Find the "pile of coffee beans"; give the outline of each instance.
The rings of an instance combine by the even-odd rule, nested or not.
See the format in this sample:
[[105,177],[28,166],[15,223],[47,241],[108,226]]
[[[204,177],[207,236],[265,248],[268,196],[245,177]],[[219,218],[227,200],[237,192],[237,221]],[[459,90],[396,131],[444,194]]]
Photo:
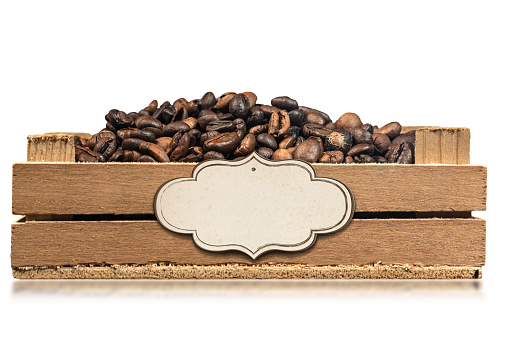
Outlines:
[[390,163],[409,164],[414,163],[414,149],[415,135],[414,130],[401,135],[401,125],[397,122],[392,122],[380,127],[363,122],[356,113],[345,113],[334,123],[325,112],[299,105],[297,101],[287,96],[273,98],[270,105],[257,104],[257,95],[251,92],[236,93],[228,92],[217,98],[209,91],[202,98],[189,101],[181,98],[172,103],[167,101],[159,105],[155,99],[146,107],[138,112],[126,113],[116,109],[111,109],[105,117],[106,127],[89,139],[76,138],[76,162],[198,162],[209,159],[240,159],[255,151],[264,158],[274,160],[299,159],[314,163]]

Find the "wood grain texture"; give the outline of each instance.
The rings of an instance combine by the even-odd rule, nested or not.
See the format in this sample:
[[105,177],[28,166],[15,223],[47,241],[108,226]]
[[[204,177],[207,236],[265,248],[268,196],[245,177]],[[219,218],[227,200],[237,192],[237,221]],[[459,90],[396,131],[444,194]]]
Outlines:
[[454,164],[461,165],[470,163],[470,130],[467,128],[448,128],[433,127],[429,128],[421,128],[416,130],[415,153],[415,164]]
[[[23,215],[44,214],[153,214],[153,199],[158,188],[169,180],[180,177],[190,177],[195,164],[97,163],[15,163],[13,167],[13,214]],[[370,211],[465,211],[486,210],[486,167],[481,166],[369,164],[313,164],[318,176],[337,179],[349,186],[355,196],[357,212]]]
[[68,134],[58,134],[31,135],[28,136],[27,151],[27,161],[32,162],[74,162],[75,160],[74,135]]
[[254,260],[241,252],[210,252],[200,249],[193,243],[191,235],[176,234],[164,228],[155,221],[37,221],[12,224],[12,232],[11,263],[12,267],[30,266],[66,266],[82,264],[146,264],[164,262],[174,264],[211,265],[237,263],[242,264],[297,264],[314,266],[327,265],[363,265],[376,263],[388,265],[397,264],[422,265],[483,266],[485,262],[485,221],[480,219],[354,219],[350,225],[341,231],[330,234],[319,235],[316,243],[309,249],[302,252],[269,252]]
[[[17,268],[12,269],[13,276],[18,279],[480,279],[482,275],[482,267],[456,266],[437,266],[427,267],[407,265],[365,265],[361,266],[353,265],[323,266],[288,265],[212,265],[208,266],[190,265],[151,264],[147,265],[121,265],[54,267],[39,268],[35,267]],[[40,284],[36,292],[40,292]]]

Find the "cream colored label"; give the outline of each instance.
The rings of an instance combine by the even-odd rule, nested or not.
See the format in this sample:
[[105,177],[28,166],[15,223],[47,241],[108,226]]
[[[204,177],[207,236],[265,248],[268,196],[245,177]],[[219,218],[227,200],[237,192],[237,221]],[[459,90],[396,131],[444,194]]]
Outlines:
[[254,259],[265,252],[273,250],[290,251],[299,251],[312,246],[318,234],[334,232],[347,225],[354,214],[354,198],[348,187],[341,182],[333,179],[316,177],[314,169],[309,163],[297,160],[269,161],[254,153],[239,161],[211,160],[202,162],[195,167],[191,178],[180,178],[169,181],[160,187],[155,197],[154,210],[159,223],[170,230],[179,233],[192,234],[196,244],[205,250],[214,251],[237,250],[245,253]]

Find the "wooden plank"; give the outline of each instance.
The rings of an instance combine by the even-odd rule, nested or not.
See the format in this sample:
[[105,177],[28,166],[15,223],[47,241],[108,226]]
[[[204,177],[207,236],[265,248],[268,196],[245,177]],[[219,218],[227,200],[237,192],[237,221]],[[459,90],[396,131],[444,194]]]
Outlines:
[[415,153],[415,164],[456,164],[460,165],[465,164],[469,164],[470,160],[470,130],[467,128],[452,128],[431,127],[427,128],[421,128],[416,130]]
[[28,136],[27,149],[27,161],[32,162],[74,162],[75,160],[74,135],[68,134],[45,134],[41,135],[32,135]]
[[314,266],[319,265],[363,265],[376,263],[386,265],[397,264],[420,265],[483,266],[485,262],[485,220],[477,219],[354,219],[348,227],[341,231],[330,234],[319,235],[314,247],[302,252],[269,252],[254,260],[241,252],[208,252],[199,248],[193,243],[191,235],[184,235],[171,232],[154,221],[38,221],[12,224],[11,267],[32,266],[62,266],[84,264],[146,264],[160,262],[175,264],[202,265],[212,265],[232,263],[245,264],[297,264]]
[[[153,214],[153,199],[158,188],[168,180],[180,177],[190,177],[195,164],[91,163],[16,163],[13,167],[13,183],[12,190],[13,214],[23,215],[44,214]],[[337,179],[349,186],[355,196],[357,212],[384,211],[464,211],[486,210],[486,167],[481,166],[368,164],[314,164],[318,176]]]

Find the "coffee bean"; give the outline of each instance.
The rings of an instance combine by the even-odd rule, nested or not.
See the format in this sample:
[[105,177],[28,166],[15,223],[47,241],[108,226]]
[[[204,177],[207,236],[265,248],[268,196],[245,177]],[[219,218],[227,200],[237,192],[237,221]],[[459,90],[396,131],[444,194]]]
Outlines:
[[314,163],[318,161],[322,155],[320,145],[318,141],[314,139],[307,139],[298,146],[294,152],[293,157],[294,159],[303,160],[312,163]]
[[182,120],[182,122],[187,123],[185,124],[189,125],[190,129],[195,129],[197,126],[197,119],[194,117],[189,117],[186,119]]
[[407,142],[403,142],[393,147],[391,151],[387,153],[386,158],[388,163],[410,164],[414,163],[414,147],[411,143]]
[[[145,140],[145,141],[155,143],[156,138],[155,137],[154,133],[146,130],[126,130],[123,134],[122,141],[125,137],[125,139],[131,138],[135,138]],[[121,131],[118,131],[117,133],[117,134]]]
[[124,150],[123,153],[123,161],[126,162],[138,162],[141,156],[142,155],[138,152],[133,150]]
[[273,154],[271,158],[271,160],[288,160],[293,159],[292,154],[286,149],[277,149]]
[[384,155],[387,151],[391,144],[391,143],[390,139],[384,134],[375,132],[372,136],[373,136],[373,142],[376,152],[382,155]]
[[170,137],[161,137],[157,139],[156,140],[156,144],[161,148],[162,148],[167,154],[172,141],[172,138]]
[[153,133],[156,139],[163,136],[163,130],[153,127],[146,127],[141,130],[143,131],[149,131],[149,132]]
[[170,146],[170,152],[169,161],[175,162],[183,158],[187,155],[188,150],[190,146],[190,137],[188,133],[180,131],[173,137],[172,143]]
[[124,139],[121,145],[122,149],[125,150],[134,150],[139,151],[139,147],[145,140],[134,138],[130,138],[128,139]]
[[201,109],[202,105],[202,103],[201,99],[195,99],[186,103],[185,107],[190,117],[194,117]]
[[214,106],[215,109],[219,111],[224,112],[229,108],[229,104],[230,102],[236,94],[237,93],[232,92],[229,92],[225,93],[218,98],[216,103]]
[[225,159],[224,155],[221,153],[214,151],[209,151],[204,154],[204,160],[217,159]]
[[116,110],[117,109],[111,109],[105,118],[114,128],[119,129],[125,128],[130,126],[133,122],[132,117],[126,114],[125,112]]
[[394,144],[397,144],[405,142],[409,142],[415,145],[415,131],[411,131],[403,134],[401,134],[392,140],[393,145]]
[[158,120],[165,124],[169,123],[174,115],[176,114],[176,111],[173,105],[170,104],[169,101],[165,101],[157,110],[152,116],[153,118]]
[[386,158],[385,158],[381,156],[373,156],[373,157],[377,164],[378,163],[387,163],[387,162]]
[[242,140],[240,144],[234,152],[234,155],[238,157],[239,156],[245,156],[250,154],[254,151],[256,144],[256,136],[253,134],[247,134]]
[[270,160],[273,154],[274,153],[272,149],[265,147],[261,147],[256,150],[256,151],[260,156],[266,159]]
[[325,151],[324,153],[319,160],[320,163],[334,163],[332,164],[342,163],[344,160],[344,154],[340,151]]
[[293,146],[296,140],[294,136],[288,135],[280,142],[279,143],[278,148],[282,149],[286,149]]
[[216,151],[225,154],[233,153],[240,143],[241,139],[236,132],[229,132],[227,133],[222,133],[217,136],[207,140],[203,144],[203,148],[207,151]]
[[150,116],[139,116],[134,122],[134,123],[138,129],[142,129],[146,127],[151,127],[162,130],[164,128],[163,127],[162,123],[158,120]]
[[349,164],[353,164],[354,162],[354,160],[352,156],[346,156],[344,160],[344,163]]
[[241,93],[244,94],[246,96],[249,101],[250,106],[249,108],[251,109],[256,105],[257,97],[253,92],[245,92]]
[[275,107],[279,108],[288,112],[298,108],[298,104],[297,101],[287,96],[280,96],[282,97],[277,97],[272,99],[271,101],[271,105]]
[[[197,122],[199,126],[202,130],[205,130],[209,123],[219,120],[218,115],[211,111],[209,111],[204,110],[200,112],[198,116]],[[206,112],[202,115],[200,115],[204,112]]]
[[356,144],[358,145],[354,145],[347,153],[347,155],[354,157],[361,154],[365,154],[372,155],[374,152],[374,145],[372,144]]
[[109,157],[108,162],[124,162],[124,158],[123,155],[124,151],[120,149],[120,150],[115,151],[111,157]]
[[262,133],[264,133],[268,131],[268,124],[263,124],[265,125],[258,125],[253,127],[249,129],[248,133],[251,134],[258,135]]
[[306,114],[304,118],[304,122],[305,124],[309,123],[310,124],[314,124],[324,126],[326,125],[326,121],[323,116],[317,113],[313,112],[310,112]]
[[259,106],[255,106],[251,108],[251,115],[247,118],[246,122],[248,127],[250,128],[254,126],[263,124],[265,120],[265,116],[263,111],[262,110]]
[[303,135],[306,137],[314,136],[318,137],[322,139],[326,138],[326,136],[333,132],[333,131],[321,125],[313,124],[304,124],[302,130]]
[[288,115],[289,115],[291,125],[294,126],[301,127],[305,119],[305,115],[302,109],[299,108],[289,111]]
[[114,154],[117,148],[117,145],[116,136],[110,136],[108,137],[102,138],[98,140],[93,150],[94,152],[102,154],[107,159]]
[[105,162],[106,158],[101,154],[99,154],[93,151],[86,147],[79,146],[75,146],[75,157],[77,162]]
[[138,162],[147,163],[157,163],[157,161],[155,159],[148,155],[142,155],[138,160]]
[[153,158],[159,162],[169,162],[169,158],[164,149],[153,143],[147,142],[143,142],[139,147],[139,149],[140,153],[144,154],[149,155]]
[[163,135],[167,137],[172,137],[178,132],[182,131],[186,132],[190,130],[191,130],[190,126],[184,122],[182,121],[175,121],[177,122],[172,122],[164,126],[163,131]]
[[228,120],[217,120],[209,123],[206,128],[206,131],[217,131],[220,133],[231,132],[235,131],[235,126],[233,122]]
[[267,133],[260,133],[256,138],[257,142],[262,146],[267,147],[275,151],[278,147],[278,146],[277,142],[273,136]]
[[333,122],[332,121],[329,116],[329,115],[321,111],[311,108],[304,106],[299,106],[299,110],[300,109],[305,113],[303,114],[316,113],[320,115],[325,119],[325,123],[327,124],[331,122]]
[[356,163],[375,163],[376,161],[373,157],[367,154],[362,154],[355,156],[354,159]]
[[300,135],[301,128],[297,126],[291,126],[288,131],[288,134],[286,135],[294,137],[296,140]]
[[201,136],[201,132],[197,129],[191,129],[188,133],[191,140],[190,143],[190,147],[199,146],[201,146],[200,141]]
[[351,134],[356,144],[369,143],[373,143],[373,138],[372,134],[368,131],[360,127],[361,128],[355,128],[351,130]]
[[393,122],[388,124],[387,124],[380,128],[376,130],[376,133],[382,133],[386,135],[391,139],[393,139],[399,135],[401,131],[401,125],[397,122]]
[[236,118],[246,119],[249,113],[250,107],[250,103],[248,98],[245,94],[241,93],[240,94],[236,94],[231,100],[229,103],[229,112]]
[[208,92],[204,94],[201,100],[202,102],[202,110],[208,110],[212,108],[215,105],[217,101],[214,94],[212,92]]
[[350,150],[353,144],[353,139],[351,133],[344,129],[338,129],[338,130],[329,134],[325,137],[324,143],[324,147],[325,151],[340,151],[345,154]]
[[343,128],[347,130],[351,130],[355,128],[360,128],[363,124],[360,118],[357,114],[348,112],[349,113],[344,113],[336,122],[336,127],[339,128]]
[[281,138],[287,135],[290,127],[290,119],[288,114],[285,110],[281,110],[272,114],[269,120],[268,127],[268,133],[276,138]]

